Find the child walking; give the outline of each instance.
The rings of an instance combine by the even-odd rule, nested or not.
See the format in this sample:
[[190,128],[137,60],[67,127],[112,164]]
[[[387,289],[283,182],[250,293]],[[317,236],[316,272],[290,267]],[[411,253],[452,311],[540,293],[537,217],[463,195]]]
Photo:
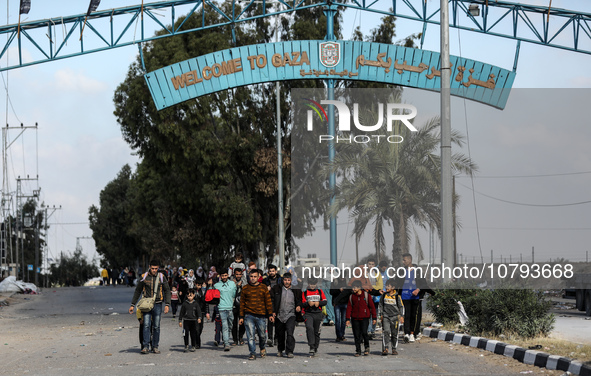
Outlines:
[[390,345],[391,345],[392,355],[398,355],[397,349],[399,329],[399,323],[404,323],[404,307],[400,296],[395,287],[395,282],[393,279],[389,279],[386,283],[386,291],[382,296],[379,303],[379,307],[382,313],[382,326],[383,330],[382,341],[382,355],[387,356]]
[[171,305],[173,317],[173,320],[176,316],[176,315],[179,303],[179,293],[177,289],[177,285],[175,283],[172,287],[171,294]]
[[362,282],[356,279],[352,284],[352,288],[353,292],[349,298],[346,315],[346,326],[352,324],[356,350],[355,356],[357,357],[361,355],[361,341],[364,340],[364,355],[367,356],[370,352],[370,344],[368,331],[369,321],[371,317],[374,326],[376,323],[376,312],[374,303],[372,298],[367,291],[362,290]]
[[[186,300],[183,303],[179,315],[179,326],[184,328],[184,336],[185,352],[190,351],[192,352],[196,350],[197,340],[197,324],[201,322],[201,313],[200,304],[195,299],[195,289],[190,289],[187,294]],[[191,339],[191,347],[189,350],[189,335]]]

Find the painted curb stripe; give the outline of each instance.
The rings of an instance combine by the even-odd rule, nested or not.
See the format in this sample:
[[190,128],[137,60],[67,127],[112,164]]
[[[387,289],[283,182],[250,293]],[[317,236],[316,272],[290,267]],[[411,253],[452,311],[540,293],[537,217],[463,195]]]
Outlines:
[[437,339],[486,350],[501,355],[513,358],[523,363],[551,370],[567,371],[575,375],[584,376],[591,376],[591,366],[571,359],[534,350],[530,350],[498,341],[489,339],[451,332],[443,330],[430,328],[426,328],[422,331],[424,336]]

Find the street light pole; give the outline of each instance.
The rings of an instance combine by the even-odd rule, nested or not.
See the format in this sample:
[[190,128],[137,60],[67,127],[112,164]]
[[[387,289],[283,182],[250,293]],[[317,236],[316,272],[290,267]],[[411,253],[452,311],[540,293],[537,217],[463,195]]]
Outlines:
[[440,42],[441,70],[441,150],[441,180],[442,248],[442,263],[450,264],[454,264],[454,254],[452,234],[453,219],[452,214],[452,183],[451,160],[451,122],[450,99],[450,84],[451,72],[449,48],[449,10],[448,0],[440,0],[440,24],[441,38]]

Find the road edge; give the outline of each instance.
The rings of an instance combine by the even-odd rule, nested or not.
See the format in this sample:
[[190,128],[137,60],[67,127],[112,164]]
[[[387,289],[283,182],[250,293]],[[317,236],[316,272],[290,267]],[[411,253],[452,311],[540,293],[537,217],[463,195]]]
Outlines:
[[573,375],[586,376],[591,376],[591,366],[582,363],[568,358],[556,355],[552,355],[540,351],[527,349],[514,345],[509,345],[500,341],[495,340],[491,340],[481,337],[472,336],[433,328],[423,328],[423,335],[427,337],[481,349],[518,360],[520,362],[551,370],[559,370],[572,373]]

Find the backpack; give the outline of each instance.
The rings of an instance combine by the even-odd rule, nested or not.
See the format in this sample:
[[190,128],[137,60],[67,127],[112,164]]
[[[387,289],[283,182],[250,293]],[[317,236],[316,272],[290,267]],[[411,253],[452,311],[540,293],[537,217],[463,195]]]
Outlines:
[[219,304],[220,298],[220,291],[217,289],[208,289],[206,292],[205,297],[205,301],[208,303],[216,305]]
[[[368,304],[368,292],[364,290],[363,293],[364,291],[364,299],[366,304]],[[352,304],[352,298],[353,294],[352,293],[349,297],[349,304]]]

